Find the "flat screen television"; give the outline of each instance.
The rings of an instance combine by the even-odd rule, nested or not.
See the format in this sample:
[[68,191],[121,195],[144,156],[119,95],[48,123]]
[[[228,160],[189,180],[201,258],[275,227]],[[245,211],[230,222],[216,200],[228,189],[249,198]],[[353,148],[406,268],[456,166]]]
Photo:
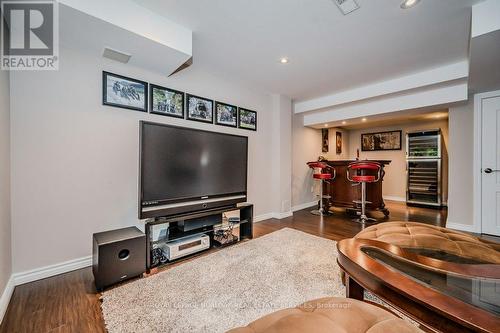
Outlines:
[[247,137],[141,121],[140,126],[140,142],[139,219],[161,217],[194,212],[220,207],[233,206],[240,202],[245,202],[247,195],[247,171],[248,141]]

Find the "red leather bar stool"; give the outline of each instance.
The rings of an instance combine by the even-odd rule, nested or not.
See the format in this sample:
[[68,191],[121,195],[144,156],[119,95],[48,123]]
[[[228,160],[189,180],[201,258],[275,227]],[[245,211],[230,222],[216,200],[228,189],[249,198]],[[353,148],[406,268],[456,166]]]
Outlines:
[[[368,221],[376,221],[376,219],[366,217],[366,183],[371,183],[378,182],[381,177],[381,166],[378,162],[366,161],[357,161],[349,164],[347,170],[347,179],[352,182],[359,184],[361,184],[361,215],[359,220],[357,221],[363,224]],[[367,172],[373,173],[374,171],[377,175],[367,175]]]
[[308,162],[307,164],[313,171],[313,178],[320,180],[320,198],[319,209],[311,211],[312,214],[322,216],[330,214],[329,211],[324,209],[323,204],[323,199],[329,199],[332,197],[329,195],[323,195],[323,188],[324,182],[330,183],[336,178],[336,173],[335,169],[324,162]]

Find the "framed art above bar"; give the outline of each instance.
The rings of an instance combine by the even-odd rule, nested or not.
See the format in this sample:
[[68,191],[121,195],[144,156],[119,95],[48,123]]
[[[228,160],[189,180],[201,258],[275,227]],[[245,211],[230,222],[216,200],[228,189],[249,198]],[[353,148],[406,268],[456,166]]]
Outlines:
[[150,112],[154,114],[169,116],[173,117],[184,118],[184,93],[182,92],[167,88],[152,84],[150,84]]
[[148,83],[146,82],[103,71],[103,81],[102,85],[103,93],[103,105],[113,106],[123,108],[145,112],[147,112],[147,91]]
[[342,154],[342,132],[336,132],[336,154]]
[[215,111],[216,114],[215,119],[215,123],[218,125],[233,127],[237,127],[237,117],[238,113],[237,112],[238,108],[235,106],[215,101]]
[[239,108],[238,123],[238,127],[244,129],[252,130],[256,131],[257,129],[257,112],[242,108]]
[[196,96],[194,95],[186,94],[187,98],[187,119],[197,121],[209,123],[213,123],[213,101],[205,98]]
[[362,151],[370,151],[393,150],[402,150],[402,130],[397,130],[393,131],[370,133],[366,133],[361,135],[361,145]]
[[325,153],[329,152],[329,131],[327,128],[323,128],[322,130],[321,128],[322,136],[322,152]]

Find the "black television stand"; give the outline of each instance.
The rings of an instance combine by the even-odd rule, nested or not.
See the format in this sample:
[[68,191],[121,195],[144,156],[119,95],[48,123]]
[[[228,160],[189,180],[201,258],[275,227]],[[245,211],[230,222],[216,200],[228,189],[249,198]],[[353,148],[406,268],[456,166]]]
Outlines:
[[147,220],[145,225],[147,258],[146,256],[147,273],[150,273],[151,269],[167,265],[195,256],[201,252],[196,253],[171,261],[164,260],[160,262],[153,260],[153,252],[157,253],[163,244],[191,236],[202,234],[208,235],[210,242],[210,248],[224,246],[223,244],[219,244],[214,238],[214,228],[217,229],[223,225],[223,214],[235,211],[239,211],[240,221],[233,225],[237,234],[233,243],[253,238],[253,204],[242,204],[216,208],[185,214],[175,215]]

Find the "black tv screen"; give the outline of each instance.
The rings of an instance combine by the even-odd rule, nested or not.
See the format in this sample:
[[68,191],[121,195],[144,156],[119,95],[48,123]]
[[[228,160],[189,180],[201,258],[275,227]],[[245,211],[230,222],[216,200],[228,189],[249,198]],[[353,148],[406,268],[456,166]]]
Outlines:
[[247,137],[206,131],[147,122],[141,122],[140,179],[140,188],[141,206],[147,206],[162,205],[187,201],[200,200],[233,195],[246,194],[247,188],[247,161],[248,141]]

